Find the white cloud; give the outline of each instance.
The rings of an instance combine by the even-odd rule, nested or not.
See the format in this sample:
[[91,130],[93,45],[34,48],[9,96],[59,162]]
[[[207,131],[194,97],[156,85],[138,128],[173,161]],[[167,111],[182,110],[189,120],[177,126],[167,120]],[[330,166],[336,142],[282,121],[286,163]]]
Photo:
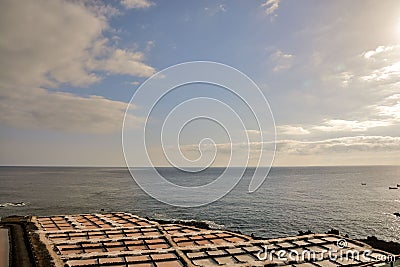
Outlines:
[[341,73],[340,74],[340,78],[342,82],[342,86],[344,87],[348,87],[349,85],[349,83],[351,83],[354,77],[354,74],[348,71],[346,71]]
[[[43,128],[65,132],[90,133],[98,133],[102,134],[106,133],[119,132],[122,128],[122,123],[127,103],[117,101],[109,100],[99,96],[90,96],[86,98],[67,93],[57,92],[50,92],[44,89],[38,88],[20,88],[2,87],[0,94],[0,123],[4,123],[13,127],[38,129]],[[136,116],[129,119],[135,122],[139,125],[145,120]]]
[[266,2],[261,5],[261,6],[265,8],[265,13],[269,15],[274,13],[279,7],[280,1],[282,0],[267,0]]
[[378,104],[371,107],[372,108],[377,111],[378,115],[382,117],[384,119],[388,121],[392,121],[393,123],[397,122],[400,123],[400,94],[394,94],[390,96],[389,96],[379,103]]
[[226,12],[227,10],[227,8],[225,4],[219,4],[219,5],[212,7],[205,7],[204,10],[205,11],[207,15],[212,16],[216,15],[217,14],[222,12]]
[[275,66],[273,70],[274,72],[278,72],[286,70],[291,68],[292,67],[294,58],[295,58],[294,55],[288,54],[285,53],[280,50],[277,50],[276,52],[271,55],[271,57],[272,59],[275,64]]
[[[330,55],[325,55],[325,60],[317,62],[316,69],[319,73],[320,79],[324,84],[325,87],[331,87],[339,85],[345,88],[351,88],[351,93],[357,93],[363,95],[360,97],[374,97],[378,98],[384,96],[387,92],[396,90],[400,84],[400,45],[388,45],[386,46],[379,46],[372,50],[368,50],[364,52],[347,55],[346,59],[343,59],[335,63],[336,58],[332,58]],[[367,89],[371,93],[365,94]],[[322,58],[317,52],[318,58]]]
[[155,4],[150,1],[146,0],[122,0],[121,3],[124,7],[128,9],[143,8],[148,8],[154,5]]
[[[350,154],[353,152],[387,152],[400,151],[400,137],[384,136],[347,136],[345,137],[341,137],[315,141],[283,140],[276,141],[277,154],[286,155],[310,155],[343,153]],[[215,147],[217,148],[217,153],[221,153],[223,155],[230,155],[232,150],[240,151],[243,150],[243,154],[249,152],[252,159],[259,157],[262,144],[264,151],[270,151],[274,147],[272,142],[250,142],[248,143],[222,143],[214,145],[203,145],[201,148],[202,152],[206,153],[213,152]],[[180,148],[184,153],[198,153],[199,149],[198,144],[192,145],[185,145]]]
[[367,51],[363,53],[364,58],[369,59],[376,59],[376,57],[383,54],[387,54],[388,52],[392,52],[396,50],[400,47],[399,45],[396,45],[392,46],[378,46],[376,49]]
[[[314,100],[326,104],[320,105],[320,109],[325,111],[324,120],[318,125],[310,126],[306,128],[316,134],[320,131],[336,134],[346,132],[363,132],[372,131],[376,133],[382,134],[382,131],[388,131],[389,134],[396,134],[393,131],[400,122],[399,115],[399,101],[396,95],[398,94],[400,86],[400,45],[388,45],[384,46],[379,46],[374,49],[355,54],[347,59],[332,67],[333,63],[329,63],[329,67],[317,66],[322,70],[321,80],[323,83],[318,85],[320,88],[311,92]],[[326,112],[328,107],[327,103],[332,105],[330,112]],[[314,114],[309,111],[308,115],[312,116]]]
[[314,126],[313,129],[314,129],[327,132],[339,132],[343,131],[352,132],[364,132],[372,128],[389,126],[392,125],[391,122],[386,121],[382,120],[368,120],[364,121],[350,120],[335,119],[332,119],[324,121],[323,125],[318,126]]
[[267,134],[267,132],[265,131],[256,130],[252,129],[249,129],[244,131],[250,136],[251,135],[256,136],[260,136],[262,132],[262,134]]
[[362,55],[367,61],[368,70],[369,70],[366,74],[361,76],[361,80],[368,82],[377,82],[394,83],[400,81],[400,45],[390,45],[388,46],[380,46],[373,50],[368,51],[363,53]]
[[227,10],[226,5],[224,4],[220,4],[218,7],[218,9],[222,12],[226,12]]
[[259,142],[264,139],[272,136],[270,135],[275,133],[272,132],[264,131],[263,131],[251,129],[247,129],[249,130],[245,130],[245,131],[250,142]]
[[32,85],[56,86],[61,82],[68,82],[74,85],[86,85],[97,81],[101,78],[87,71],[86,61],[90,58],[89,48],[101,37],[101,33],[107,26],[105,21],[94,16],[90,10],[79,4],[75,3],[56,1],[45,1],[38,5],[36,1],[2,1],[0,5],[0,30],[2,34],[2,41],[0,45],[0,56],[3,62],[0,67],[0,80],[19,84]]
[[[257,165],[260,158],[260,153],[261,149],[268,152],[273,153],[274,143],[270,142],[245,142],[241,143],[229,143],[207,144],[202,144],[200,148],[198,144],[188,145],[184,145],[180,147],[180,148],[184,155],[191,156],[194,158],[198,157],[199,151],[206,157],[212,157],[216,152],[216,157],[220,159],[220,162],[225,162],[225,164],[231,164],[234,166],[238,164],[240,165],[244,163],[240,160],[247,159],[250,165]],[[242,158],[231,158],[231,154],[241,155]],[[175,148],[169,147],[166,149],[177,149]],[[265,162],[260,164],[266,164]]]
[[308,129],[326,132],[365,132],[375,128],[384,127],[388,127],[396,125],[400,123],[400,94],[394,94],[387,97],[380,101],[376,104],[365,107],[364,111],[366,118],[370,117],[372,119],[357,120],[335,119],[328,119],[324,120],[322,124],[317,126],[312,126]]
[[280,125],[282,126],[277,126],[278,130],[278,134],[289,135],[305,135],[310,134],[310,131],[300,126],[284,125]]
[[333,72],[323,73],[320,76],[320,80],[326,83],[332,82],[333,83],[337,83],[340,87],[347,88],[351,85],[356,78],[353,72],[348,70],[347,71],[343,71],[337,72],[338,71]]
[[110,4],[106,4],[102,2],[98,1],[82,1],[83,6],[84,5],[92,11],[97,16],[107,18],[115,16],[120,15],[122,14],[119,9],[118,9],[114,7]]
[[121,130],[122,117],[126,104],[122,102],[108,100],[102,97],[92,96],[86,98],[71,94],[52,92],[42,88],[48,87],[55,88],[63,84],[75,86],[86,86],[102,80],[101,71],[143,77],[148,77],[156,71],[144,62],[144,56],[141,52],[124,50],[109,45],[109,41],[103,36],[103,32],[109,30],[106,14],[110,15],[115,11],[109,5],[102,8],[97,5],[85,5],[79,2],[69,1],[45,0],[38,4],[35,0],[17,1],[0,1],[0,31],[2,35],[0,45],[0,57],[2,61],[0,68],[0,122],[17,127],[36,127],[67,131],[102,133]]
[[[0,45],[0,56],[3,62],[0,67],[0,81],[9,83],[36,86],[44,86],[55,87],[62,83],[68,83],[75,86],[86,86],[100,80],[101,76],[94,71],[104,70],[117,73],[122,73],[137,76],[150,76],[155,70],[143,62],[144,58],[140,52],[125,51],[108,45],[108,40],[102,35],[109,27],[104,17],[96,15],[91,9],[77,2],[57,1],[44,1],[39,5],[34,1],[2,1],[0,9],[0,30],[2,34],[2,41]],[[104,66],[106,62],[110,66]]]
[[349,153],[357,151],[368,151],[375,152],[382,151],[386,152],[393,151],[400,151],[400,137],[384,136],[351,136],[347,137],[334,138],[318,141],[311,141],[283,140],[277,142],[277,150],[282,153],[289,154],[301,154],[305,155],[309,154],[328,153]]
[[149,40],[146,44],[145,51],[148,53],[154,48],[156,44],[155,45],[155,41],[151,40],[150,42]]
[[108,71],[112,73],[121,74],[125,74],[140,77],[148,77],[155,73],[155,69],[154,68],[143,63],[144,55],[139,52],[134,52],[120,49],[116,49],[106,58],[92,61],[92,66],[94,69]]
[[379,81],[386,80],[394,78],[394,79],[398,79],[400,76],[400,61],[391,65],[380,68],[373,71],[373,72],[368,75],[361,77],[362,80],[367,81]]
[[248,134],[246,135],[252,136],[250,135],[258,136],[262,133],[260,132],[262,131],[256,130],[248,129],[250,130],[246,130],[244,131]]

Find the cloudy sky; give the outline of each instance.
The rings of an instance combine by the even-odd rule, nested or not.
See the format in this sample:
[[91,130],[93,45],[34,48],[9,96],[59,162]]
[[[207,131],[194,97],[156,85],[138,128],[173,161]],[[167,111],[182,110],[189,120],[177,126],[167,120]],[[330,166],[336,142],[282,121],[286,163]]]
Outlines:
[[[398,0],[369,1],[363,0],[348,1],[290,0],[179,1],[131,0],[111,1],[5,0],[0,2],[0,165],[67,165],[124,166],[121,142],[121,135],[124,112],[134,92],[147,79],[157,72],[177,63],[198,60],[215,61],[229,65],[245,73],[258,84],[270,103],[277,127],[277,152],[274,165],[335,165],[400,164],[400,4]],[[215,92],[211,88],[192,87],[186,96]],[[190,151],[197,147],[196,138],[187,138],[183,148]],[[227,144],[222,137],[216,139],[217,148],[223,151]],[[145,119],[137,116],[135,123],[139,132]],[[148,145],[156,155],[160,152],[156,142]],[[186,134],[191,137],[200,131],[189,129]],[[214,127],[203,121],[205,128],[212,132]],[[249,137],[258,130],[249,128]],[[224,158],[218,162],[223,165]]]

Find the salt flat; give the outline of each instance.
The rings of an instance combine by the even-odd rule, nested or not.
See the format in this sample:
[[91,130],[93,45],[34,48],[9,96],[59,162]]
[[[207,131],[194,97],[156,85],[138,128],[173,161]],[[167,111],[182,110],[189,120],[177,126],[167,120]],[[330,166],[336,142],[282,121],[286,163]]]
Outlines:
[[[32,222],[39,228],[36,232],[47,247],[57,266],[146,266],[150,267],[201,266],[344,266],[382,266],[383,262],[389,255],[385,252],[374,249],[361,242],[330,234],[315,234],[275,239],[257,240],[245,235],[223,230],[202,229],[192,226],[170,223],[163,224],[140,217],[133,214],[120,212],[121,213],[87,214],[51,216],[43,217],[32,217]],[[352,252],[353,258],[345,258],[348,252]],[[333,251],[336,255],[329,255],[327,251]]]

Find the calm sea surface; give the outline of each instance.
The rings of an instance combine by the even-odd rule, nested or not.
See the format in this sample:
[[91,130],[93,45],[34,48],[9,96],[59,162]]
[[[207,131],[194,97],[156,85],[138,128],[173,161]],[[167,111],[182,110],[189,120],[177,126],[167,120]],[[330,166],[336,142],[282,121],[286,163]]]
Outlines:
[[[214,227],[224,227],[230,230],[239,230],[244,233],[267,237],[278,237],[296,234],[300,230],[311,230],[315,232],[325,232],[333,227],[352,237],[363,237],[374,235],[387,240],[400,241],[400,219],[392,214],[400,211],[400,190],[389,190],[389,186],[400,184],[400,167],[388,166],[372,167],[314,167],[272,168],[269,176],[259,190],[251,194],[247,193],[249,178],[253,170],[249,168],[244,177],[235,189],[219,201],[199,208],[179,208],[163,204],[146,195],[135,183],[126,168],[78,168],[56,167],[0,167],[0,216],[16,215],[46,215],[100,212],[100,208],[106,211],[125,211],[152,218],[173,219],[191,219],[209,222]],[[218,168],[209,169],[201,173],[193,174],[178,171],[172,168],[162,168],[158,170],[170,180],[182,185],[198,185],[207,183],[215,179],[222,170]]]

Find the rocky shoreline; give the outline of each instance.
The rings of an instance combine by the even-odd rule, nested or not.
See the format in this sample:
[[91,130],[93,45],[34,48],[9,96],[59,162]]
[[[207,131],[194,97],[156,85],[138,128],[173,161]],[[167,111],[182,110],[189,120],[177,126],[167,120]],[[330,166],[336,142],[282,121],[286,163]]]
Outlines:
[[0,225],[8,229],[9,231],[10,253],[9,258],[11,266],[25,267],[48,266],[54,266],[52,259],[45,245],[40,241],[39,237],[35,232],[37,228],[30,220],[30,216],[11,216],[2,218]]

